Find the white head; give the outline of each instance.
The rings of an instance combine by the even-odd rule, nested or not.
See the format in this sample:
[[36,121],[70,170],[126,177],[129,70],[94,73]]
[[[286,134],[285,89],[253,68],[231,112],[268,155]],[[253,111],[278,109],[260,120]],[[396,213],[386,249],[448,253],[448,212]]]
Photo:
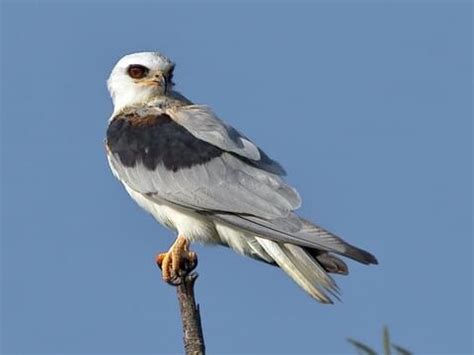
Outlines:
[[126,107],[144,103],[161,96],[165,96],[172,88],[172,78],[174,67],[174,63],[170,61],[167,57],[157,52],[141,52],[127,55],[121,58],[114,67],[107,82],[108,89],[111,95],[114,105],[114,114]]

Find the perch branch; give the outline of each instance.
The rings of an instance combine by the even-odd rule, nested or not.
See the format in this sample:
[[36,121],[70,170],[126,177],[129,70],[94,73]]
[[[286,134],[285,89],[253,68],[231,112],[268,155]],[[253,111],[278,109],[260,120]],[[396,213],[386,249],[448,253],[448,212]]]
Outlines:
[[[182,260],[179,272],[179,276],[168,283],[176,287],[177,295],[182,322],[184,347],[186,355],[205,355],[205,347],[201,321],[199,305],[196,304],[194,292],[194,287],[198,274],[192,271],[197,267],[197,254],[190,252],[188,255],[188,260]],[[157,262],[159,267],[161,268],[162,259],[158,257]]]
[[176,287],[182,322],[183,332],[183,337],[185,352],[186,355],[192,355],[205,354],[205,347],[201,321],[199,305],[196,304],[194,292],[194,285],[198,276],[197,273],[190,273],[183,277],[182,282]]

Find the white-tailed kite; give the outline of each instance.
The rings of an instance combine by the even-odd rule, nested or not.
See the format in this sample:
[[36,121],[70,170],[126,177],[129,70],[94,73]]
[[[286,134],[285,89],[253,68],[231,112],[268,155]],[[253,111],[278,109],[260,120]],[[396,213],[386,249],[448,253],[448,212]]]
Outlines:
[[106,150],[111,169],[133,199],[163,225],[177,232],[177,239],[168,252],[157,256],[164,280],[171,282],[179,276],[181,262],[194,257],[188,248],[189,243],[195,241],[226,246],[241,254],[280,267],[313,298],[324,303],[332,303],[329,293],[337,298],[339,288],[328,273],[348,274],[348,267],[335,253],[365,264],[377,264],[376,258],[368,252],[351,245],[328,231],[296,215],[294,211],[302,204],[299,194],[281,178],[286,173],[279,163],[271,159],[248,138],[218,118],[209,107],[194,104],[173,89],[172,80],[174,65],[168,58],[158,52],[143,52],[127,55],[120,59],[113,69],[108,80],[108,87],[115,107],[107,131]]

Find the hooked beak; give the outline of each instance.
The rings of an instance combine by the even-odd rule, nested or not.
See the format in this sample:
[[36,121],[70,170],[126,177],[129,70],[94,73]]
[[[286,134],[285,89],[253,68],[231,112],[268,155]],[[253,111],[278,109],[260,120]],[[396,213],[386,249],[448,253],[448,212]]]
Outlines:
[[159,86],[163,88],[164,93],[166,93],[168,88],[168,83],[166,77],[160,72],[159,72],[155,74],[153,79],[149,80],[143,81],[143,84],[153,86]]

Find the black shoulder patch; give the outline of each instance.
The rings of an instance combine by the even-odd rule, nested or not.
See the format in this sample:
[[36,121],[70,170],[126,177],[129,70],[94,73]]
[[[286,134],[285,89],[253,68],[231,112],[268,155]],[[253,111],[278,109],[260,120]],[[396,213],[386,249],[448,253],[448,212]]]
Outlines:
[[224,152],[217,147],[195,137],[188,131],[165,114],[142,117],[132,114],[126,114],[114,118],[110,123],[107,130],[107,145],[111,153],[118,156],[122,164],[128,167],[134,167],[138,162],[142,162],[147,169],[154,170],[158,164],[162,163],[166,169],[174,171],[183,168],[188,168],[194,165],[203,164],[220,155]]

